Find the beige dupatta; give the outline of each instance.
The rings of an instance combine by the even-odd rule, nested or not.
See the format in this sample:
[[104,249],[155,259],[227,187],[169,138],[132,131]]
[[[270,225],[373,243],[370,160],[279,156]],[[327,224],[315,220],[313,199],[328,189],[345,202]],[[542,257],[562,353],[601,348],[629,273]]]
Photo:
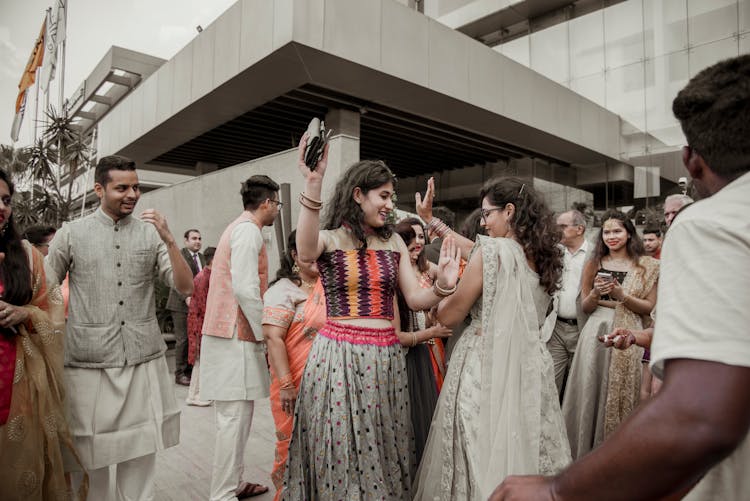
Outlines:
[[[605,411],[605,438],[609,436],[634,409],[639,404],[642,369],[641,365],[644,349],[634,345],[625,350],[612,350],[608,374],[608,384]],[[659,264],[657,260],[647,256],[639,258],[638,264],[627,276],[622,285],[625,294],[640,299],[645,298],[656,284],[659,273]],[[622,304],[618,304],[615,309],[613,324],[613,328],[642,329],[643,325],[641,316],[631,311]]]
[[[24,241],[32,273],[32,301],[23,307],[29,312],[29,322],[17,325],[16,346],[16,362],[8,421],[0,429],[0,500],[70,500],[73,496],[65,475],[61,450],[66,447],[77,458],[70,435],[63,407],[64,391],[63,368],[64,340],[64,306],[60,287],[47,284],[42,255]],[[77,494],[81,500],[86,498],[88,481],[86,477]]]

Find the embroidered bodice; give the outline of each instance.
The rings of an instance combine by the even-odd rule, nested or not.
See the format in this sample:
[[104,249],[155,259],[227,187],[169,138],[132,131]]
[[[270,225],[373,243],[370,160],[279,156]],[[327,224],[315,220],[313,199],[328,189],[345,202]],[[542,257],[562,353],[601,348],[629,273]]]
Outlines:
[[398,266],[400,255],[398,251],[383,249],[361,249],[343,250],[337,249],[322,253],[317,262],[326,298],[327,317],[331,319],[374,318],[394,319],[393,300],[397,285]]

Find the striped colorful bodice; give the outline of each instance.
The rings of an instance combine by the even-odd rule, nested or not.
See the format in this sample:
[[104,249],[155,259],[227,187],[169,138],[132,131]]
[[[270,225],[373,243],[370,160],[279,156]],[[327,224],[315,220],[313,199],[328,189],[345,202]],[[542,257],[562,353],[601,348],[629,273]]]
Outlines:
[[351,250],[338,250],[323,252],[317,262],[326,298],[327,319],[375,318],[394,319],[393,300],[397,285],[397,276],[400,253],[392,250],[355,249]]

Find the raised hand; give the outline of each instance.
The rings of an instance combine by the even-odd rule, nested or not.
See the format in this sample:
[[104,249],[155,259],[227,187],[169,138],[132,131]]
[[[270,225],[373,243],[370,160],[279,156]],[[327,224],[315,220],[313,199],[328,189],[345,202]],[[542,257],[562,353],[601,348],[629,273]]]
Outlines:
[[427,183],[427,188],[423,199],[421,195],[418,191],[415,193],[416,211],[418,215],[426,224],[432,219],[432,210],[435,193],[434,178],[430,177]]
[[440,253],[440,258],[438,263],[437,280],[438,286],[443,289],[451,289],[457,284],[460,268],[460,250],[452,236],[449,236],[443,240]]
[[154,209],[146,209],[140,216],[142,220],[153,225],[156,229],[163,242],[168,244],[174,241],[174,238],[169,229],[166,218],[159,212]]
[[308,140],[308,135],[306,131],[300,140],[298,147],[298,167],[303,177],[308,181],[317,181],[322,182],[327,165],[329,148],[330,143],[326,143],[322,156],[314,170],[310,170],[305,163],[304,159],[304,155]]

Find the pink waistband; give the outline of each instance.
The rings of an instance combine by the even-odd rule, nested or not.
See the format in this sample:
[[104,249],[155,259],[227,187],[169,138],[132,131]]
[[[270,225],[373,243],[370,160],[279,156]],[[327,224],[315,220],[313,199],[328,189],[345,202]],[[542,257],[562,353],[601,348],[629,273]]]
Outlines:
[[392,346],[400,343],[393,327],[379,328],[366,327],[342,323],[328,320],[318,333],[319,335],[333,340],[346,342],[352,344],[361,344],[381,346]]

